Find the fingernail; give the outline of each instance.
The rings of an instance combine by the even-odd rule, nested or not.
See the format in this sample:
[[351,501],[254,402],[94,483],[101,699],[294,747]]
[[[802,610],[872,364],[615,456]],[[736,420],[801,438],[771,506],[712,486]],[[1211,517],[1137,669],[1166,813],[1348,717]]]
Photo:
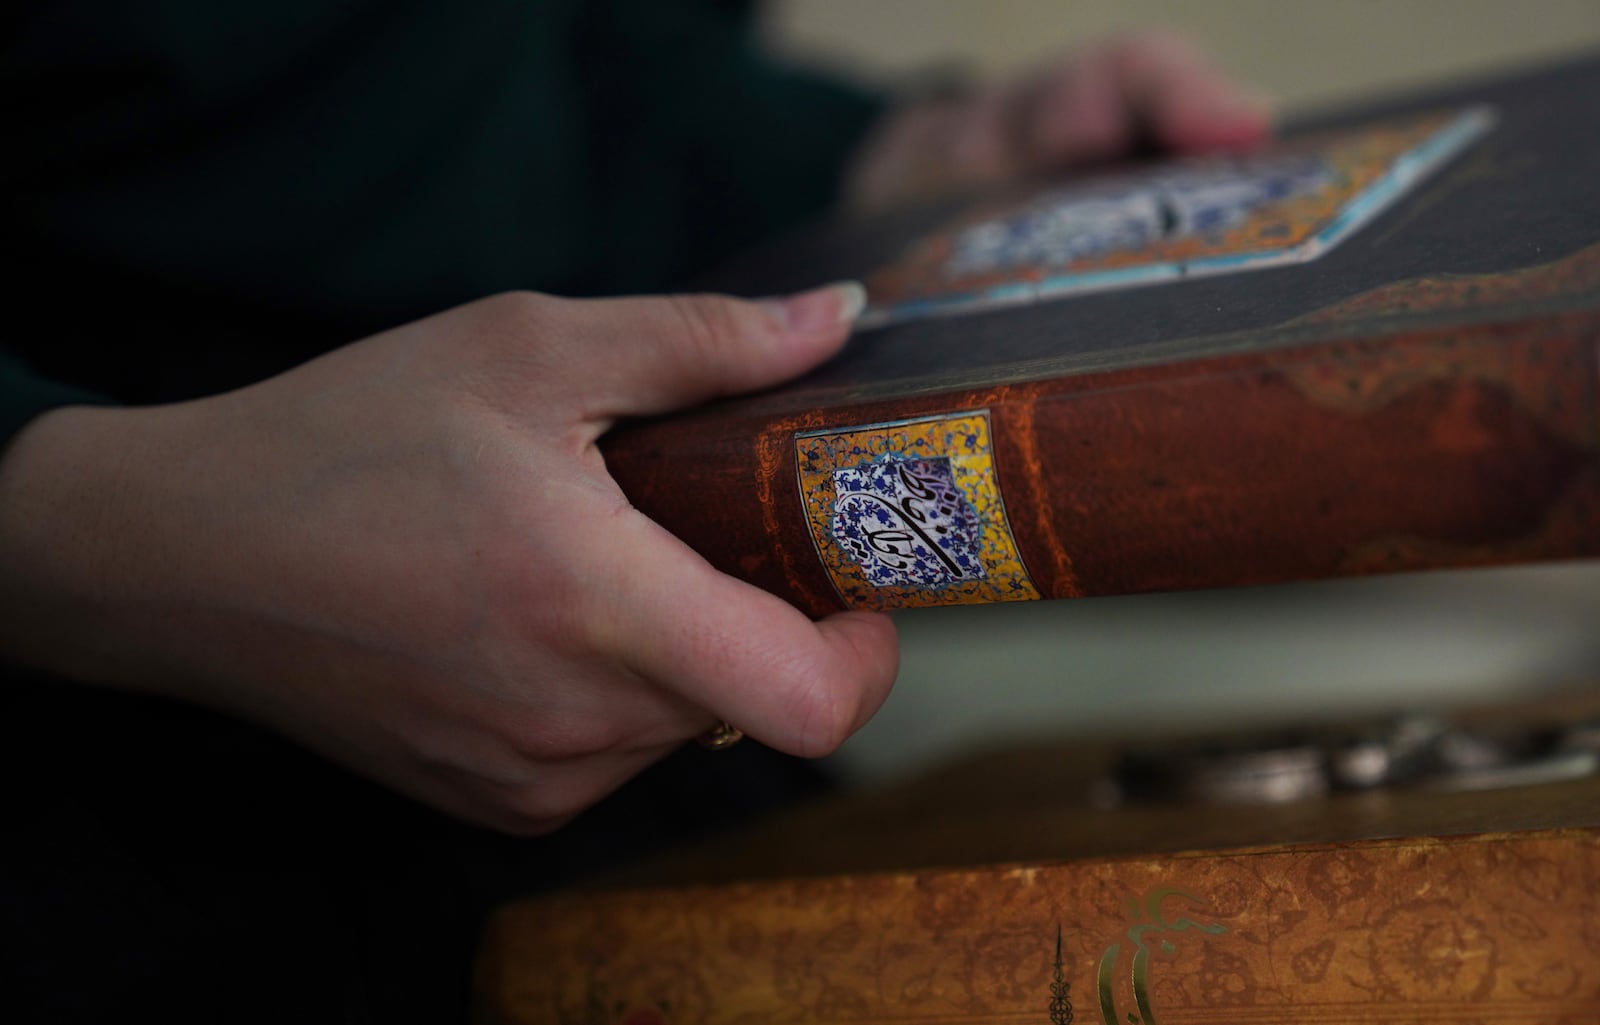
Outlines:
[[768,302],[774,318],[788,330],[800,332],[817,332],[833,329],[856,320],[867,305],[867,294],[863,285],[855,281],[844,281]]

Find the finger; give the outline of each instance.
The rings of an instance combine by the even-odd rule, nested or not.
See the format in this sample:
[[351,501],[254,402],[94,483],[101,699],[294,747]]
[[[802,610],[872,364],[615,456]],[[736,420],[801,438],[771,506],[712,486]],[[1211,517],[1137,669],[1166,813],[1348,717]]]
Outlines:
[[577,371],[570,380],[589,419],[602,419],[665,412],[712,398],[769,387],[808,370],[838,352],[867,299],[859,283],[844,282],[791,296],[765,300],[749,300],[706,294],[582,301],[567,304],[581,350],[575,353]]
[[558,762],[524,762],[516,780],[491,782],[465,775],[458,778],[435,774],[415,790],[428,803],[486,826],[517,835],[540,835],[555,831],[620,788],[631,779],[680,746],[681,740],[645,748],[609,751]]
[[1165,33],[1149,33],[1129,38],[1116,49],[1112,64],[1129,111],[1156,144],[1170,149],[1190,150],[1249,145],[1263,140],[1271,130],[1271,113],[1265,102],[1217,70],[1202,52],[1183,38]]
[[1143,33],[1077,57],[1037,81],[1020,102],[1026,106],[1018,122],[1034,166],[1040,170],[1124,155],[1143,137],[1162,148],[1182,151],[1245,146],[1259,142],[1270,132],[1271,116],[1266,104],[1215,69],[1205,55],[1181,37],[1163,33]]
[[638,515],[630,542],[613,546],[600,561],[591,600],[601,603],[585,611],[602,634],[597,643],[631,668],[706,710],[709,720],[724,719],[764,743],[788,753],[812,757],[832,751],[870,718],[887,696],[899,664],[893,623],[883,614],[850,611],[815,623],[779,598],[720,573],[656,525]]
[[505,795],[504,806],[523,824],[518,831],[544,833],[554,831],[606,798],[652,765],[681,746],[681,739],[648,747],[615,750],[565,762],[530,765],[530,778],[527,784]]
[[502,720],[504,730],[524,757],[547,762],[567,762],[610,752],[644,750],[664,745],[675,746],[707,729],[716,718],[703,707],[625,665],[619,665],[610,650],[603,648],[576,664],[575,672],[539,680],[544,691],[538,703],[508,710]]
[[1068,61],[1065,65],[1026,84],[1015,101],[1020,111],[1015,120],[1016,146],[1033,172],[1048,171],[1114,157],[1129,151],[1135,140],[1138,126],[1126,102],[1116,71],[1113,52],[1098,51]]

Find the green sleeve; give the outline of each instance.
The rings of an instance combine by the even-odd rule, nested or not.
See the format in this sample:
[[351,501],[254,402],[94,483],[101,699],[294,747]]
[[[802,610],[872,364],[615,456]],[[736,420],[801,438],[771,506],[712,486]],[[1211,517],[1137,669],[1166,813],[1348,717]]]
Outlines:
[[[527,288],[577,296],[660,291],[695,281],[748,248],[828,211],[854,149],[883,106],[870,92],[774,61],[761,48],[749,3],[738,0],[455,0],[451,3],[303,0],[263,2],[35,0],[28,18],[0,19],[0,94],[28,98],[6,123],[8,150],[0,165],[0,224],[11,250],[29,255],[9,272],[8,345],[36,374],[133,403],[171,401],[222,391],[281,371],[331,347],[497,291]],[[24,420],[49,389],[19,367],[4,369],[6,422]]]
[[[824,213],[836,202],[852,153],[886,106],[885,97],[840,78],[778,61],[767,52],[754,27],[750,4],[732,0],[690,0],[671,5],[654,0],[610,0],[599,33],[597,51],[623,56],[626,66],[605,68],[591,78],[591,92],[602,112],[602,167],[619,169],[633,180],[614,182],[607,194],[626,217],[630,196],[645,196],[662,187],[662,175],[676,175],[683,220],[677,231],[657,233],[684,246],[674,255],[680,266],[706,266]],[[652,223],[641,209],[638,223]]]
[[41,377],[10,352],[0,348],[0,453],[14,435],[35,417],[51,409],[66,405],[91,404],[110,404],[110,400],[100,395]]
[[703,122],[696,126],[707,147],[707,172],[714,188],[752,205],[752,213],[763,220],[768,230],[786,228],[793,220],[811,217],[835,204],[850,159],[864,134],[882,112],[881,98],[804,69],[783,67],[753,49],[748,42],[731,50],[716,80],[707,84],[704,102],[693,106]]

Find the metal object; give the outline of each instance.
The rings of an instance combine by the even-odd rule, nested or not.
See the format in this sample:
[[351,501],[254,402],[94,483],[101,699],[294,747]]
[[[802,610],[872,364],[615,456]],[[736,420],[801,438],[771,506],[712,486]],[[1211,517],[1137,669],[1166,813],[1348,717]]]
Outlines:
[[1236,735],[1198,745],[1126,751],[1114,774],[1118,792],[1124,800],[1148,799],[1198,801],[1213,803],[1283,803],[1321,795],[1329,790],[1326,752],[1318,745],[1294,736],[1257,737]]
[[1293,734],[1238,733],[1177,747],[1131,749],[1123,753],[1105,786],[1096,789],[1102,804],[1153,800],[1275,804],[1322,796],[1335,791],[1405,786],[1434,791],[1475,791],[1558,782],[1600,772],[1600,721],[1555,728],[1475,732],[1431,716],[1411,715],[1336,729],[1323,729]]
[[718,722],[715,726],[696,737],[696,741],[702,748],[713,751],[723,750],[734,745],[744,738],[743,731],[723,720]]

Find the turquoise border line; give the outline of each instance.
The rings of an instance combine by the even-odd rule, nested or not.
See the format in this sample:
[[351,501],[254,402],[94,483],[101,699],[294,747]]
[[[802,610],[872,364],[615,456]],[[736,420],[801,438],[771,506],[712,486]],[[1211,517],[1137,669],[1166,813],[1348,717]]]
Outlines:
[[1013,282],[979,291],[910,300],[888,307],[870,307],[857,322],[861,328],[918,320],[931,315],[974,312],[1006,306],[1025,305],[1082,293],[1143,286],[1162,282],[1307,262],[1323,255],[1383,212],[1412,188],[1484,135],[1496,124],[1498,117],[1492,106],[1483,105],[1465,108],[1452,122],[1394,160],[1388,170],[1342,206],[1322,229],[1298,245],[1280,248],[1055,276],[1036,282]]
[[869,430],[885,430],[902,427],[907,427],[962,417],[981,415],[987,418],[989,413],[987,406],[970,409],[952,411],[886,421],[813,429],[794,433],[793,438],[796,440]]

